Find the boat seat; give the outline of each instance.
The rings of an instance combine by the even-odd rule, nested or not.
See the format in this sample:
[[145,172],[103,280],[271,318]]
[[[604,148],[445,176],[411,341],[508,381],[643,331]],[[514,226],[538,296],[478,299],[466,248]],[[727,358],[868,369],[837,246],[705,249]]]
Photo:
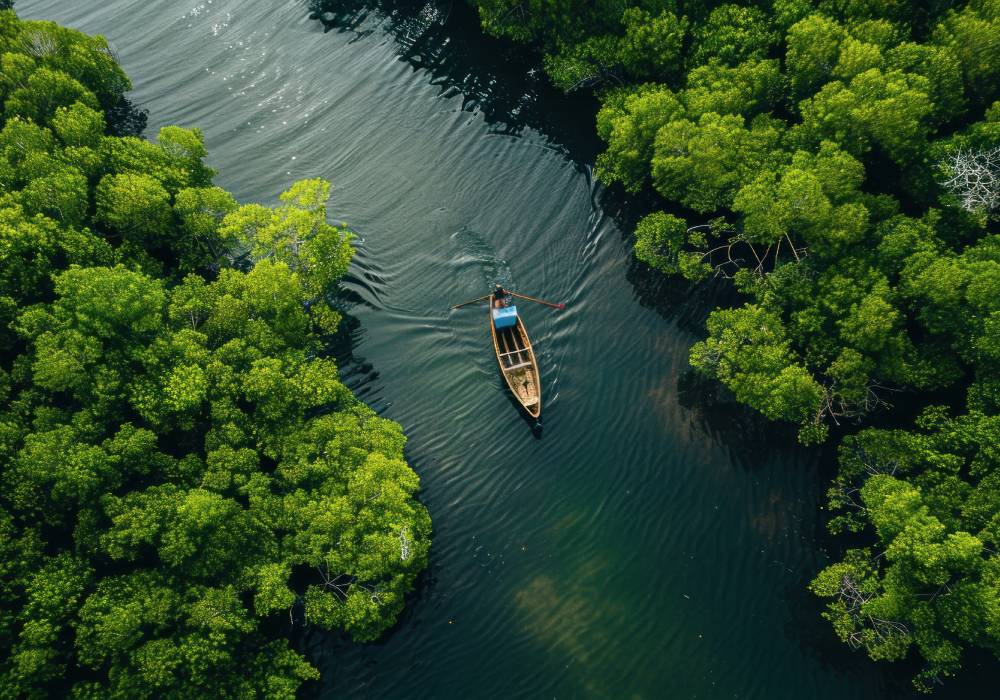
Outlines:
[[522,348],[523,349],[513,350],[514,351],[500,353],[500,357],[504,357],[524,352],[526,352],[526,349]]
[[512,370],[517,369],[528,366],[531,366],[532,363],[529,361],[524,362],[506,367],[505,370]]

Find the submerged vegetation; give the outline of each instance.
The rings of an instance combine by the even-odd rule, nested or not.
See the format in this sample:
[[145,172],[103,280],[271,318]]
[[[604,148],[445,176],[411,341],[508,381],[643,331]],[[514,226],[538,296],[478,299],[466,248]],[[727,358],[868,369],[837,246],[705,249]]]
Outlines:
[[0,543],[0,697],[294,697],[298,686],[319,674],[287,641],[293,626],[307,623],[371,641],[392,625],[428,556],[431,519],[415,499],[419,479],[404,461],[401,427],[374,414],[342,384],[323,346],[340,319],[327,301],[352,256],[351,234],[326,223],[327,182],[296,182],[275,207],[244,205],[214,184],[199,130],[164,127],[155,143],[127,134],[140,119],[123,98],[130,84],[104,40],[0,10]]
[[746,302],[711,313],[706,339],[691,348],[691,365],[727,386],[738,400],[769,418],[797,423],[802,443],[826,442],[832,426],[855,425],[900,405],[928,406],[912,429],[865,430],[842,443],[839,475],[830,493],[833,532],[852,530],[857,546],[816,577],[811,589],[830,601],[826,615],[843,641],[880,660],[899,660],[916,651],[926,663],[914,682],[923,690],[959,668],[963,647],[974,646],[1000,653],[1000,435],[1000,239],[996,228],[1000,193],[1000,1],[908,3],[889,0],[763,0],[728,4],[698,0],[641,0],[635,3],[571,0],[474,0],[487,33],[535,46],[553,83],[568,91],[593,90],[601,101],[595,125],[607,148],[597,160],[597,178],[660,202],[635,230],[635,257],[652,267],[696,282],[715,275],[730,278]]

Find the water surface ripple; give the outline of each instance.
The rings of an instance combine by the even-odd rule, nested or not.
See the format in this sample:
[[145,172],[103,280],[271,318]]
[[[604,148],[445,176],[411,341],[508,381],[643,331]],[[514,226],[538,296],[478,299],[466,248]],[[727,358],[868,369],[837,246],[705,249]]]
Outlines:
[[[301,0],[109,0],[21,0],[18,11],[108,36],[135,83],[134,102],[151,110],[149,134],[171,123],[203,128],[219,182],[243,200],[271,201],[296,178],[321,176],[334,182],[331,215],[358,232],[358,254],[347,283],[358,325],[341,373],[366,401],[407,428],[409,458],[419,473],[436,528],[431,567],[398,626],[381,642],[361,647],[311,629],[303,642],[324,672],[319,697],[425,698],[478,697],[790,698],[869,698],[909,693],[889,675],[839,647],[803,586],[824,561],[818,508],[824,485],[817,454],[787,446],[788,438],[723,415],[679,391],[692,335],[684,321],[702,305],[670,287],[637,288],[627,239],[592,181],[586,151],[552,138],[565,128],[544,129],[547,113],[590,134],[590,119],[567,119],[528,76],[504,80],[501,70],[462,56],[475,37],[450,35],[440,8],[406,13],[359,12],[326,32]],[[482,295],[495,280],[532,295],[568,302],[564,313],[525,303],[520,306],[538,351],[546,396],[544,435],[536,440],[504,392],[489,347],[485,308],[448,311],[449,304]]]

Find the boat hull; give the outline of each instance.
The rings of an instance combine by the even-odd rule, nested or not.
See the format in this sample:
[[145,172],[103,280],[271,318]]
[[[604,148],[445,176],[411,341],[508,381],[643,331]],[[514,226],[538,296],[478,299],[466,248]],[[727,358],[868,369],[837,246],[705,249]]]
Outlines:
[[492,305],[489,312],[489,326],[497,359],[501,373],[512,395],[530,416],[536,419],[540,417],[542,402],[540,376],[536,358],[525,328],[519,315],[516,319],[516,324],[512,327],[497,329],[493,323]]

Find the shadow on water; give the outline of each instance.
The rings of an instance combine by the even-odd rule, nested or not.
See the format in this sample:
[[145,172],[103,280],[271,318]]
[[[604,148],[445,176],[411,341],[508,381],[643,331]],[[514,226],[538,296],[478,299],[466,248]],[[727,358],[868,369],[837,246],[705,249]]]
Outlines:
[[[346,632],[326,630],[306,624],[294,626],[286,630],[296,650],[308,656],[312,664],[320,670],[321,676],[318,681],[305,684],[300,692],[300,697],[313,699],[327,697],[328,689],[334,687],[338,679],[337,674],[348,672],[352,678],[355,696],[368,697],[378,678],[380,661],[385,656],[379,651],[390,647],[396,635],[424,624],[428,601],[432,599],[448,599],[448,592],[437,585],[440,567],[435,557],[432,543],[431,555],[428,565],[417,577],[413,591],[407,595],[407,603],[392,626],[377,639],[364,643],[365,653],[357,656],[349,653],[358,650],[358,645]],[[413,671],[419,671],[419,664],[414,664]]]
[[[851,650],[848,646],[840,642],[831,631],[829,622],[821,617],[825,603],[809,591],[807,587],[814,572],[804,572],[802,576],[785,587],[783,594],[789,613],[784,629],[786,636],[795,642],[804,653],[813,659],[823,668],[838,676],[857,678],[868,676],[879,690],[879,695],[887,700],[915,700],[919,697],[926,697],[916,692],[909,679],[919,671],[919,665],[913,660],[891,664],[881,664],[874,662],[863,653]],[[947,693],[950,698],[962,698],[963,694],[954,695]]]
[[721,443],[727,446],[733,462],[747,469],[761,468],[761,451],[773,452],[778,451],[787,452],[790,464],[803,460],[813,461],[816,457],[815,451],[798,447],[796,440],[796,429],[794,425],[774,423],[765,418],[759,413],[737,402],[730,391],[718,382],[700,375],[693,368],[680,373],[677,382],[677,394],[680,405],[690,412],[701,425]]
[[567,96],[550,84],[542,70],[541,57],[522,46],[482,35],[476,11],[462,0],[310,0],[311,17],[322,22],[327,31],[351,31],[366,35],[366,21],[374,17],[399,45],[399,58],[419,70],[426,70],[432,77],[429,83],[439,86],[442,96],[461,96],[463,110],[482,113],[492,133],[519,136],[528,128],[544,134],[554,149],[561,151],[577,163],[592,163],[600,149],[593,118],[598,104],[593,96],[582,92]]
[[674,323],[683,331],[701,337],[705,335],[705,323],[710,312],[716,308],[738,305],[743,299],[728,279],[712,278],[703,282],[693,283],[676,275],[666,275],[630,257],[626,277],[633,287],[637,301],[643,306],[657,312],[661,317]]
[[514,397],[507,388],[498,366],[497,371],[497,375],[505,395],[513,410],[516,411],[536,440],[540,440],[543,434],[544,407],[541,417],[537,419],[533,418]]
[[359,319],[350,312],[365,301],[357,293],[343,287],[334,298],[330,299],[331,305],[342,317],[336,332],[326,339],[320,353],[334,360],[340,374],[341,381],[362,401],[379,413],[383,413],[384,409],[378,393],[379,389],[379,374],[373,364],[356,352],[364,333],[364,329]]

